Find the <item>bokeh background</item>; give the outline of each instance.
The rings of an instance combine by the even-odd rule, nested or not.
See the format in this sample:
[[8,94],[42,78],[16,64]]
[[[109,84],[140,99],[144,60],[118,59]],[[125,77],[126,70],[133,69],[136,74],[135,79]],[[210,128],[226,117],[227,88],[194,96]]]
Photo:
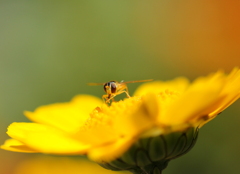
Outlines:
[[[156,0],[148,1],[142,0],[118,1],[106,0],[102,1],[92,0],[1,0],[0,5],[0,139],[1,145],[7,137],[5,133],[8,125],[13,122],[23,122],[28,121],[22,114],[23,110],[33,110],[38,106],[56,102],[62,102],[69,101],[74,95],[85,93],[101,97],[103,93],[101,86],[87,86],[87,82],[105,82],[111,80],[132,80],[151,79],[168,80],[178,76],[187,76],[191,80],[201,75],[206,75],[219,69],[224,69],[227,73],[234,67],[240,65],[240,1],[236,0],[180,0]],[[240,139],[239,135],[240,129],[240,101],[238,101],[201,129],[199,138],[195,147],[186,155],[170,162],[164,174],[186,173],[184,174],[240,173],[239,163],[240,155]],[[36,174],[40,171],[33,169],[40,168],[44,169],[41,173],[48,174],[59,173],[67,168],[68,174],[83,173],[89,174],[96,173],[89,170],[85,171],[81,166],[85,166],[85,162],[78,158],[61,157],[57,158],[52,156],[16,153],[0,150],[0,174]],[[132,84],[128,86],[131,94],[139,84]],[[108,174],[107,170],[102,172]]]

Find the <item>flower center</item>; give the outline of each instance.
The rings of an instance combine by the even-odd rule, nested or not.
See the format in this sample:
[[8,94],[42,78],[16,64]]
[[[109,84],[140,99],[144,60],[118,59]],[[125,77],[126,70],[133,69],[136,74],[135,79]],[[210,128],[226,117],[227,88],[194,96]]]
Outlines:
[[165,101],[168,100],[175,100],[180,95],[179,92],[168,90],[170,89],[166,89],[166,90],[159,93],[158,96],[159,98],[160,96],[161,100]]

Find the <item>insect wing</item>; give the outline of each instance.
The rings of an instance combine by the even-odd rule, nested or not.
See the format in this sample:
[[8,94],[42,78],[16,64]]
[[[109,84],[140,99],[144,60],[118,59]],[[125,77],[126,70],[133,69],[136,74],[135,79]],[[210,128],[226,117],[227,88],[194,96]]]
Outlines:
[[96,86],[101,85],[105,85],[107,83],[86,83],[90,86]]
[[143,80],[131,81],[123,82],[123,81],[120,83],[131,83],[144,82],[153,81],[153,79],[146,79],[148,80]]
[[[132,83],[143,82],[153,81],[153,79],[146,79],[148,80],[143,80],[129,81],[126,82],[122,81],[120,83],[126,83],[124,84],[128,83]],[[89,86],[93,86],[104,85],[107,83],[108,83],[110,82],[107,82],[103,83],[88,83]],[[109,81],[112,82],[118,83],[117,81]]]

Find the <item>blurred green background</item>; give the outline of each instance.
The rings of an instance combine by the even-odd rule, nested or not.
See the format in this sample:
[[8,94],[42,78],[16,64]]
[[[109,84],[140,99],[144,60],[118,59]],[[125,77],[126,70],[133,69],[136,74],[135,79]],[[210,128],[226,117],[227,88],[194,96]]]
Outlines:
[[[193,1],[187,0],[155,1],[133,0],[128,1],[96,0],[85,1],[81,0],[0,0],[0,139],[1,145],[7,137],[5,133],[8,125],[13,122],[22,122],[29,121],[21,114],[25,110],[32,110],[41,105],[57,102],[69,101],[74,95],[84,93],[95,95],[101,97],[103,90],[101,86],[87,86],[87,82],[105,82],[111,80],[134,80],[151,79],[168,80],[178,76],[187,76],[192,80],[201,75],[206,75],[219,69],[223,69],[228,72],[234,67],[240,65],[240,2],[235,0],[224,1],[214,0],[199,0]],[[202,128],[196,146],[186,155],[170,162],[164,174],[186,173],[184,174],[240,173],[239,163],[240,155],[240,139],[239,135],[240,129],[240,101],[237,101],[214,120],[209,123]],[[0,150],[0,174],[16,174],[21,162],[36,157],[32,154],[21,154]],[[131,95],[139,84],[130,84],[129,89]],[[24,174],[35,174],[32,170]],[[59,168],[64,166],[60,163]]]

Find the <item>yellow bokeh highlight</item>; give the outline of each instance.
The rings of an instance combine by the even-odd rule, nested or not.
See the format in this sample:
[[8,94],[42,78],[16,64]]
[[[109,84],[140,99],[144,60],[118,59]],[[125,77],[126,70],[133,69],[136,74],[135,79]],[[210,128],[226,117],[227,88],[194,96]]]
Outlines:
[[16,167],[15,172],[14,170],[13,174],[68,174],[66,173],[73,174],[118,174],[116,173],[123,174],[130,174],[127,172],[116,172],[105,169],[104,169],[95,163],[89,161],[85,159],[77,158],[60,157],[46,156],[38,156],[30,158],[29,158],[20,162]]

